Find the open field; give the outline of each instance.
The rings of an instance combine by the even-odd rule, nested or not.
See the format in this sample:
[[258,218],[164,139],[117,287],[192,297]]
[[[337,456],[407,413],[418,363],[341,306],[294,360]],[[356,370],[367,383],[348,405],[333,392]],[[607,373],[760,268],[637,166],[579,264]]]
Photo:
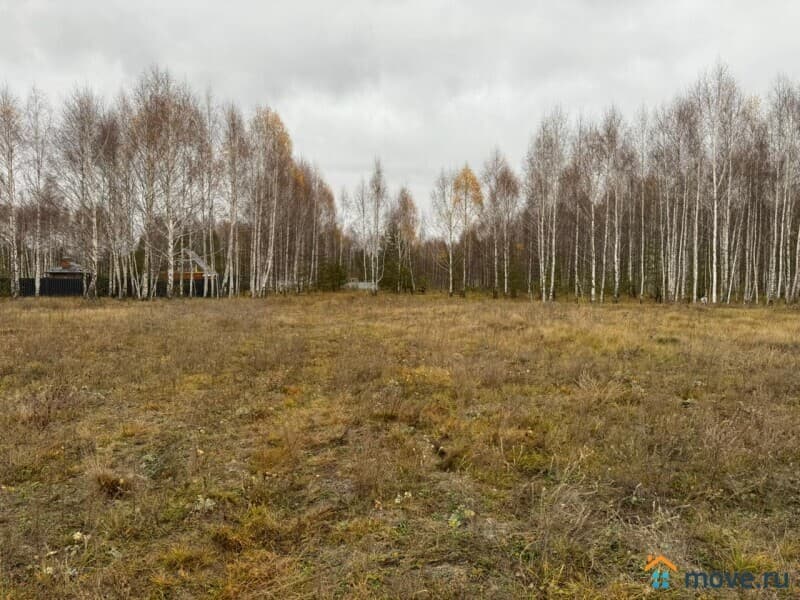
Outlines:
[[[40,299],[0,303],[0,598],[268,598],[417,598],[470,597],[636,598],[652,595],[643,566],[648,553],[663,553],[683,568],[790,572],[796,594],[800,548],[800,312],[789,309],[696,308],[630,304],[598,306],[443,298],[330,294],[251,301],[162,301],[147,303]],[[685,597],[678,589],[662,597]]]

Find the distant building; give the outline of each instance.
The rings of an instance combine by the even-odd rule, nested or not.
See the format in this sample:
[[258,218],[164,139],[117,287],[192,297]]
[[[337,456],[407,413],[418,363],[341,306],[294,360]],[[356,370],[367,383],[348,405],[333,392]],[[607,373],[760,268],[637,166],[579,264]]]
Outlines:
[[46,272],[45,276],[48,277],[60,279],[83,279],[84,274],[88,273],[82,266],[75,262],[69,257],[62,257],[58,266],[53,267]]
[[[197,253],[190,249],[184,247],[183,255],[178,257],[175,261],[174,270],[172,277],[174,282],[181,280],[205,281],[218,278],[215,270],[202,259]],[[165,270],[159,274],[159,280],[166,281],[169,277]]]
[[375,285],[370,281],[360,281],[355,279],[351,279],[344,284],[343,288],[350,290],[360,290],[375,291]]
[[[58,265],[50,268],[40,277],[39,296],[82,296],[86,290],[84,284],[90,279],[90,273],[70,257],[65,256],[60,260]],[[36,296],[36,282],[34,278],[20,278],[20,296]]]

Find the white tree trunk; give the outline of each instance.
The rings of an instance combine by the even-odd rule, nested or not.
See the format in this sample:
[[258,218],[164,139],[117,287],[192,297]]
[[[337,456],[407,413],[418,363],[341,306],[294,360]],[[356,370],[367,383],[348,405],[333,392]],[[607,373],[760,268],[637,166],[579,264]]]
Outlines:
[[593,304],[596,299],[596,260],[595,237],[595,206],[592,202],[590,210],[590,235],[591,257],[591,290],[590,299]]

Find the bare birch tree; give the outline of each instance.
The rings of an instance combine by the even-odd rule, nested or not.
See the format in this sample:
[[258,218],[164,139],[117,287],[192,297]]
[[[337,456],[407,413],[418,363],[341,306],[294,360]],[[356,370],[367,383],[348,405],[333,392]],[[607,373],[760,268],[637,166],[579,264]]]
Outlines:
[[8,213],[8,228],[5,236],[6,242],[9,247],[10,265],[10,289],[12,297],[16,298],[19,294],[19,288],[20,270],[18,248],[17,213],[19,202],[18,197],[21,179],[21,173],[23,154],[23,121],[22,112],[19,101],[6,85],[0,89],[0,191]]

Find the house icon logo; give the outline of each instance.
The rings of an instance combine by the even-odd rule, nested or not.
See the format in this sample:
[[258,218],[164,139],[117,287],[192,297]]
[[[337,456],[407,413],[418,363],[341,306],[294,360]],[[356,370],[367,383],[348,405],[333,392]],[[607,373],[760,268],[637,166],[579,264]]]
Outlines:
[[653,589],[658,590],[665,590],[670,589],[670,573],[677,573],[678,569],[675,564],[664,556],[660,555],[648,555],[647,559],[647,563],[644,568],[645,571],[650,573],[650,584]]

